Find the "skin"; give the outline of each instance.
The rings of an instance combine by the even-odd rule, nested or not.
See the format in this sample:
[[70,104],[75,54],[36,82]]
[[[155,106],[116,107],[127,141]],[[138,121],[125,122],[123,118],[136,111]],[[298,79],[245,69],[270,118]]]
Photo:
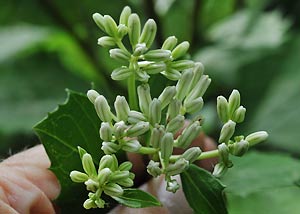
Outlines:
[[[32,148],[14,155],[0,163],[0,213],[4,213],[15,214],[19,213],[26,214],[41,213],[50,214],[55,213],[55,208],[51,201],[55,199],[59,194],[60,190],[60,186],[54,174],[48,169],[50,166],[50,162],[43,146],[39,145]],[[186,209],[188,214],[190,211],[181,190],[175,194],[164,192],[165,184],[162,177],[158,179],[153,179],[146,183],[141,188],[157,196],[163,203],[164,207],[137,209],[132,209],[120,206],[114,209],[111,213],[141,213],[145,214],[156,213],[172,213],[172,207],[178,207],[182,209]],[[145,167],[143,164],[142,157],[135,154],[129,154],[128,156],[134,165],[133,170],[136,174],[136,178],[142,178],[136,182],[142,183],[142,180],[146,178],[145,173]],[[205,151],[215,149],[215,145],[212,140],[201,134],[193,143],[193,146],[200,146],[204,152]],[[216,159],[212,159],[199,162],[197,164],[211,171],[212,165],[216,163]],[[181,151],[174,151],[180,154]]]

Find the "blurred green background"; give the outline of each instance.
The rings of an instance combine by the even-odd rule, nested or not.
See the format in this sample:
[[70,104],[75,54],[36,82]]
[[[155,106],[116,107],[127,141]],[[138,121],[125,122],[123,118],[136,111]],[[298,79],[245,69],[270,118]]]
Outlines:
[[[39,142],[31,128],[66,99],[66,94],[64,88],[68,88],[85,93],[89,88],[94,87],[113,101],[116,94],[126,95],[125,84],[110,80],[110,73],[116,66],[109,56],[106,49],[97,46],[97,38],[103,35],[93,22],[91,16],[95,12],[112,15],[116,20],[123,7],[128,5],[141,16],[142,22],[149,18],[154,18],[159,26],[155,46],[159,47],[167,36],[174,35],[181,41],[188,40],[191,44],[190,57],[203,63],[213,81],[204,99],[207,105],[203,111],[206,120],[204,129],[208,135],[216,137],[220,126],[215,111],[216,97],[221,94],[228,96],[234,87],[240,90],[242,97],[242,103],[247,109],[246,121],[239,127],[238,132],[247,134],[259,130],[267,130],[270,135],[268,142],[257,147],[264,155],[276,152],[276,160],[288,158],[287,165],[299,166],[300,142],[300,9],[300,1],[294,0],[191,0],[187,1],[179,0],[129,0],[125,1],[113,0],[58,1],[48,0],[1,0],[0,15],[0,159]],[[233,207],[231,213],[245,213],[245,204],[241,203],[240,207]],[[166,80],[161,77],[157,77],[160,81],[153,93],[157,95]],[[299,205],[291,208],[294,212],[289,211],[284,213],[300,213]],[[268,157],[267,163],[276,168],[277,162]],[[299,197],[299,189],[286,194]],[[285,198],[276,202],[281,203],[292,200]],[[244,196],[235,196],[234,200],[241,200]],[[157,84],[157,79],[153,79],[150,84]],[[287,176],[283,172],[277,176]],[[254,155],[253,159],[259,159]]]

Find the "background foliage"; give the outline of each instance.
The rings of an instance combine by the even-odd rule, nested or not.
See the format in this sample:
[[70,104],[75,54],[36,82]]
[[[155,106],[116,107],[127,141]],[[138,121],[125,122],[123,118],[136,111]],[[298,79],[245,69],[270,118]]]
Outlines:
[[[212,77],[213,81],[205,98],[206,106],[204,110],[206,117],[205,130],[207,134],[216,137],[220,126],[216,119],[215,101],[218,94],[228,95],[233,88],[238,88],[242,95],[242,103],[247,109],[246,121],[238,128],[247,134],[257,130],[266,130],[270,133],[269,141],[258,148],[259,153],[253,153],[238,161],[233,161],[237,165],[223,178],[227,188],[230,213],[277,213],[300,213],[299,203],[300,189],[296,186],[300,179],[299,169],[300,109],[300,2],[293,0],[282,1],[276,0],[195,0],[191,1],[169,0],[138,1],[134,0],[121,1],[113,0],[85,1],[17,0],[2,0],[0,10],[0,158],[4,158],[24,148],[39,143],[31,128],[66,98],[65,88],[83,92],[93,86],[112,101],[116,94],[126,95],[123,83],[110,81],[110,71],[117,66],[109,58],[106,49],[97,47],[96,42],[101,33],[90,18],[94,12],[110,14],[116,19],[124,5],[129,5],[134,11],[144,15],[141,19],[154,18],[158,24],[158,37],[156,41],[158,47],[168,35],[176,35],[180,41],[187,40],[191,43],[191,58],[203,62],[206,68],[206,73]],[[156,77],[150,84],[165,83],[165,78]],[[163,84],[155,85],[156,93],[162,90]],[[273,204],[272,208],[265,204]]]

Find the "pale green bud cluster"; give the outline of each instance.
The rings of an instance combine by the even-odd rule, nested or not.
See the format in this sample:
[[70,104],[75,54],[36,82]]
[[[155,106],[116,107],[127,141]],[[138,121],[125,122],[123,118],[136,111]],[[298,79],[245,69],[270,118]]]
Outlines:
[[83,183],[86,185],[86,189],[89,191],[88,198],[83,205],[86,209],[95,208],[104,208],[105,202],[101,197],[103,193],[109,196],[113,197],[117,197],[123,195],[123,188],[127,188],[133,186],[133,182],[134,174],[128,171],[133,167],[131,163],[127,161],[118,166],[118,162],[115,155],[103,155],[99,163],[99,166],[97,170],[90,154],[83,149],[78,146],[78,149],[81,159],[84,172],[74,171],[70,172],[70,177],[73,182],[79,183]]

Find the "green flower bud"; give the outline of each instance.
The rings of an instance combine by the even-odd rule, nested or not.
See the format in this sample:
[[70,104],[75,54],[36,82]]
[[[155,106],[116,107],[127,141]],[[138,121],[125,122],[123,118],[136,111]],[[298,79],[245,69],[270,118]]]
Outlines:
[[131,56],[129,53],[123,50],[118,48],[113,48],[115,49],[111,49],[109,50],[110,56],[110,57],[120,62],[126,63],[130,60]]
[[70,176],[71,180],[74,182],[78,183],[82,183],[88,180],[88,175],[84,173],[74,170],[75,171],[71,171]]
[[190,164],[197,160],[199,156],[200,156],[202,152],[200,148],[198,147],[194,147],[187,149],[180,157],[185,159],[185,160],[189,161],[189,165]]
[[134,184],[133,180],[131,178],[127,178],[125,179],[119,180],[117,183],[122,186],[125,187],[132,187]]
[[245,140],[241,140],[241,141],[235,143],[231,145],[230,150],[231,154],[236,156],[240,156],[239,157],[244,155],[248,150],[249,146],[249,142]]
[[131,169],[133,165],[130,161],[126,161],[121,164],[120,165],[118,169],[121,171],[127,171],[131,170]]
[[89,177],[97,176],[96,169],[93,162],[92,158],[90,154],[87,153],[82,156],[82,165],[84,170]]
[[101,157],[99,164],[98,173],[102,170],[102,169],[107,168],[111,169],[113,171],[116,169],[118,164],[115,158],[111,155],[105,155]]
[[181,158],[177,160],[176,161],[174,164],[167,165],[169,166],[166,168],[166,175],[169,176],[173,176],[181,173],[185,170],[186,170],[189,165],[189,161],[188,161],[183,158]]
[[240,106],[240,108],[239,106],[233,114],[232,119],[232,120],[236,122],[236,123],[240,123],[244,121],[246,110],[247,109],[242,106]]
[[118,38],[122,39],[128,32],[128,28],[123,24],[120,24],[117,28],[117,34]]
[[120,24],[124,24],[126,27],[128,24],[128,19],[131,13],[131,8],[127,6],[125,6],[122,11],[120,16],[119,23]]
[[148,115],[150,102],[152,101],[151,95],[150,92],[150,86],[147,84],[143,84],[139,86],[138,86],[137,90],[139,101],[139,106],[141,110],[144,114]]
[[163,62],[154,62],[156,63],[152,63],[144,67],[143,70],[149,74],[156,74],[162,72],[166,70],[166,64]]
[[83,205],[84,208],[86,209],[97,208],[97,206],[94,201],[95,200],[89,199],[85,200],[85,201]]
[[157,177],[161,175],[162,171],[159,166],[160,166],[159,162],[155,162],[152,160],[151,159],[147,166],[147,172],[154,177]]
[[182,70],[193,68],[195,63],[193,62],[195,61],[189,60],[178,60],[180,61],[175,61],[171,63],[171,67],[174,69],[181,71],[184,71]]
[[123,180],[129,178],[129,171],[116,171],[112,173],[109,178],[109,181],[113,183],[117,183],[121,180]]
[[171,155],[172,155],[173,151],[173,142],[174,144],[173,134],[171,133],[165,133],[165,134],[162,139],[160,144],[161,158],[166,162],[168,162]]
[[131,13],[128,19],[128,21],[129,33],[128,31],[130,43],[134,49],[139,40],[141,28],[140,19],[138,15],[134,13],[132,15]]
[[79,155],[80,155],[80,159],[82,159],[83,155],[87,153],[88,152],[79,146],[77,147],[78,151]]
[[150,124],[155,125],[157,123],[159,124],[161,120],[161,103],[159,99],[155,98],[150,102],[149,111],[149,120]]
[[150,48],[154,40],[156,35],[157,27],[156,22],[152,19],[148,19],[146,23],[145,24],[140,37],[139,39],[139,43],[145,43],[148,48]]
[[106,184],[103,188],[105,194],[109,196],[115,196],[117,197],[122,195],[123,194],[123,190],[122,187],[115,183],[110,183]]
[[104,208],[105,205],[105,201],[100,198],[97,198],[94,202],[97,206],[99,208]]
[[185,55],[188,50],[190,45],[189,46],[189,42],[185,41],[176,46],[172,52],[172,56],[173,60],[181,57]]
[[106,99],[103,95],[99,95],[96,99],[95,102],[95,107],[97,114],[99,117],[103,122],[111,122],[112,118],[110,108]]
[[266,140],[268,137],[268,133],[264,131],[258,131],[260,132],[256,132],[249,135],[244,139],[249,142],[250,146],[252,146]]
[[167,185],[166,190],[170,192],[175,193],[180,187],[180,186],[176,180],[172,180],[172,181],[167,182]]
[[182,105],[180,101],[176,99],[172,99],[170,103],[168,108],[167,115],[168,120],[170,120],[177,116],[179,113],[181,108],[181,104]]
[[118,144],[111,142],[102,142],[102,144],[101,151],[102,149],[104,153],[108,155],[115,153],[120,149],[120,146]]
[[128,127],[125,123],[124,121],[120,121],[114,124],[114,134],[116,139],[120,139],[124,137],[125,135],[125,131]]
[[183,133],[180,135],[176,144],[176,146],[184,149],[190,146],[190,145],[195,138],[200,134],[201,129],[200,122],[198,121],[196,121],[194,122],[184,129]]
[[187,113],[193,114],[201,110],[204,104],[202,97],[199,97],[193,100],[189,100],[188,102],[184,102],[184,106],[185,108]]
[[111,141],[112,137],[112,131],[113,131],[108,122],[102,122],[101,125],[99,133],[100,133],[100,138],[104,141]]
[[100,170],[98,174],[98,181],[100,186],[101,186],[107,183],[112,173],[112,171],[108,168],[103,168],[105,169]]
[[104,25],[105,31],[108,35],[113,37],[117,37],[118,31],[117,26],[114,20],[111,16],[107,15],[104,15]]
[[115,39],[109,36],[102,36],[104,37],[100,37],[98,40],[98,45],[99,45],[105,48],[109,48],[114,46],[116,45],[115,40]]
[[162,49],[158,49],[149,51],[145,54],[144,55],[144,59],[150,61],[162,61],[169,60],[171,55],[171,51]]
[[193,75],[193,71],[191,70],[185,70],[182,74],[181,78],[179,80],[176,85],[176,92],[177,90],[176,98],[181,101],[182,101],[189,91],[190,82],[192,81]]
[[86,185],[86,189],[90,191],[95,192],[99,187],[99,186],[98,182],[97,182],[92,179],[89,179],[83,183]]
[[137,111],[131,110],[128,114],[128,122],[131,124],[135,124],[141,121],[146,121],[146,117],[141,113]]
[[224,175],[227,171],[229,169],[223,164],[225,163],[219,163],[215,165],[214,170],[212,174],[214,176],[218,178],[219,178]]
[[128,140],[130,141],[126,141],[122,146],[122,148],[124,151],[131,152],[138,152],[141,147],[142,147],[138,140]]
[[105,23],[104,18],[101,14],[97,13],[94,13],[93,16],[92,15],[94,21],[100,29],[104,32],[105,32]]
[[194,63],[194,65],[193,73],[194,73],[193,79],[191,84],[190,89],[193,89],[196,85],[202,76],[204,71],[204,67],[202,63],[198,62]]
[[176,93],[176,87],[174,86],[167,86],[163,91],[158,98],[159,101],[160,99],[161,105],[161,109],[163,109],[168,105],[175,95]]
[[177,70],[170,68],[169,68],[165,71],[161,72],[161,74],[162,74],[167,78],[171,80],[176,81],[180,79],[181,77],[181,73]]
[[238,90],[233,90],[230,96],[229,97],[228,103],[229,107],[229,113],[230,117],[232,116],[235,111],[240,105],[240,94]]
[[135,178],[135,174],[131,172],[129,174],[129,178],[133,180]]
[[229,120],[229,110],[228,103],[225,97],[221,96],[218,96],[217,99],[217,110],[218,116],[221,121],[225,123]]
[[161,140],[165,133],[164,129],[162,127],[156,128],[158,127],[154,128],[153,128],[151,133],[150,140],[150,145],[154,146],[152,147],[155,148],[159,148]]
[[229,168],[232,167],[232,163],[229,159],[229,150],[228,146],[224,143],[223,143],[219,145],[218,144],[218,149],[220,162],[224,163],[228,169]]
[[90,102],[94,104],[97,97],[101,95],[96,91],[94,90],[88,90],[87,95],[87,96],[90,101]]
[[228,143],[228,142],[233,135],[235,131],[235,129],[236,123],[234,121],[230,120],[224,124],[221,130],[219,140],[218,142],[221,143]]
[[172,134],[176,134],[182,127],[183,129],[185,117],[181,115],[178,115],[171,120],[170,121],[167,125],[166,130],[167,132],[171,132]]
[[118,80],[116,81],[128,79],[132,74],[133,76],[133,72],[128,68],[129,67],[124,66],[114,69],[111,75],[111,78],[114,80]]
[[171,36],[167,38],[164,42],[162,46],[162,49],[167,50],[171,50],[176,46],[177,42],[177,38],[175,36]]
[[211,82],[211,80],[208,75],[202,75],[200,79],[196,84],[194,88],[190,91],[186,99],[188,100],[192,100],[197,98],[199,97],[203,97],[203,96]]
[[135,48],[133,54],[135,56],[139,56],[146,52],[148,49],[149,48],[147,48],[145,43],[138,43]]
[[141,121],[133,125],[128,129],[127,128],[126,135],[126,136],[131,137],[135,137],[139,136],[143,134],[149,130],[149,122],[145,122]]
[[114,106],[116,111],[117,117],[119,121],[122,120],[125,122],[127,121],[128,116],[130,109],[125,97],[123,96],[117,96],[115,101]]
[[146,83],[150,77],[146,72],[142,70],[138,70],[136,73],[136,80],[142,82]]

